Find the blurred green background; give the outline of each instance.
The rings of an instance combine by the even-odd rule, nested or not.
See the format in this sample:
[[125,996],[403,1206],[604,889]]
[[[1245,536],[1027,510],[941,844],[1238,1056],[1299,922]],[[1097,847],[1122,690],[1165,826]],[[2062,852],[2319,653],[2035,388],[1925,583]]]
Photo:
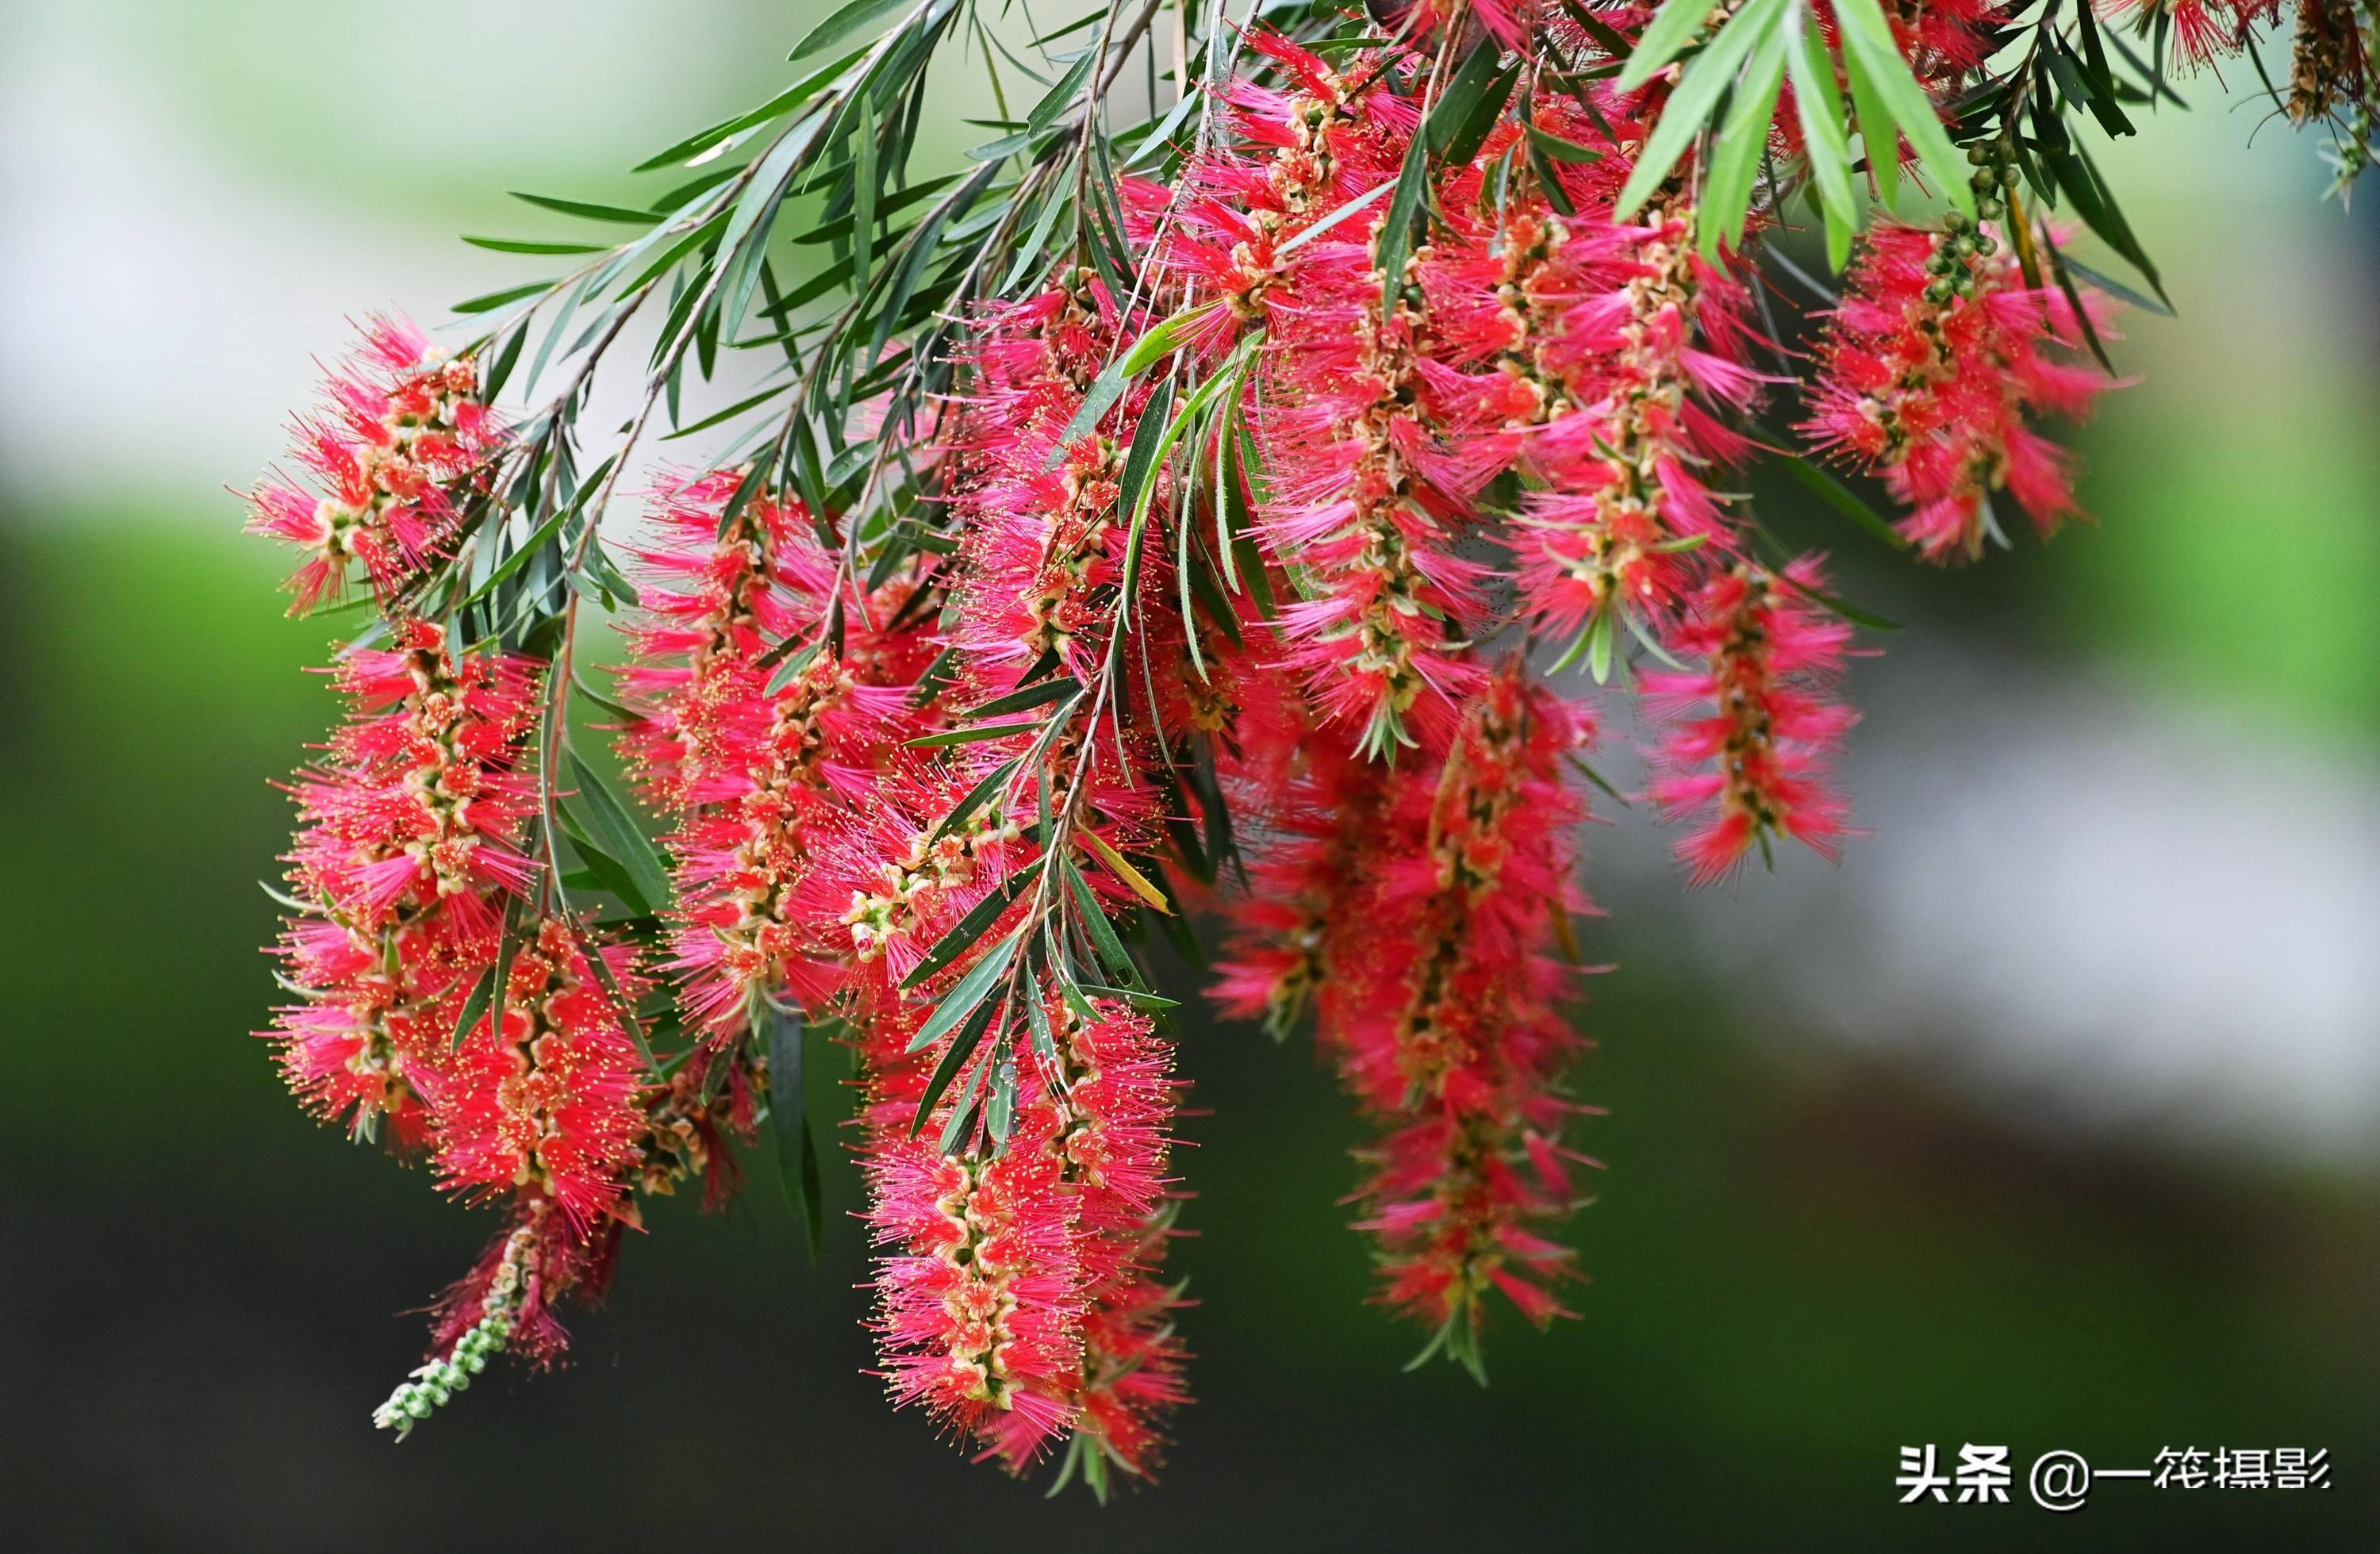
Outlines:
[[[1581,1016],[1599,1043],[1577,1087],[1609,1111],[1586,1143],[1611,1169],[1573,1232],[1596,1278],[1555,1332],[1498,1331],[1485,1392],[1447,1366],[1399,1374],[1419,1338],[1370,1311],[1364,1246],[1342,1229],[1353,1124],[1307,1050],[1192,1018],[1183,1036],[1200,1114],[1188,1124],[1195,1388],[1164,1485],[1099,1511],[973,1468],[865,1377],[861,1238],[844,1221],[811,1267],[761,1158],[753,1192],[722,1219],[663,1204],[562,1375],[488,1382],[398,1450],[366,1417],[418,1354],[417,1306],[469,1261],[491,1227],[297,1114],[250,1032],[267,1017],[268,876],[289,819],[269,785],[325,727],[324,628],[278,617],[278,556],[239,534],[237,501],[354,312],[397,304],[417,312],[535,273],[445,234],[555,235],[504,188],[612,196],[645,152],[771,90],[809,9],[727,0],[540,0],[420,14],[293,0],[0,6],[0,156],[13,215],[0,234],[0,1123],[16,1141],[0,1214],[0,1545],[27,1548],[915,1547],[1058,1537],[1136,1548],[2031,1545],[2365,1547],[2380,1523],[2380,830],[2370,801],[2380,747],[2380,498],[2373,219],[2324,205],[2312,146],[2252,130],[2261,107],[2213,82],[2105,158],[2183,314],[2127,319],[2119,365],[2143,378],[2078,437],[2095,524],[1954,574],[1911,570],[1776,492],[1775,521],[1833,552],[1845,591],[1910,626],[1857,668],[1852,788],[1869,826],[1839,870],[1806,858],[1688,899],[1639,815],[1591,837],[1589,958],[1617,962]],[[2328,1447],[2334,1487],[2289,1495],[2100,1485],[2087,1512],[1894,1504],[1899,1447],[1969,1440],[2143,1467],[2161,1446]]]

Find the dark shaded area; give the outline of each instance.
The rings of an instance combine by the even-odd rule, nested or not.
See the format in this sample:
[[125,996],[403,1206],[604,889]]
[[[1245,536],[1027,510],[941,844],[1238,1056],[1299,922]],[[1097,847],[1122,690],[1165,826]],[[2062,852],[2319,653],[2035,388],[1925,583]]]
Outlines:
[[[220,1548],[773,1546],[862,1548],[1064,1538],[1133,1548],[2018,1546],[2363,1548],[2380,1519],[2380,1220],[2373,1184],[2049,1135],[1932,1089],[1921,1075],[1730,1008],[1627,915],[1593,926],[1589,954],[1627,965],[1597,985],[1583,1093],[1612,1109],[1586,1142],[1613,1170],[1574,1232],[1597,1281],[1574,1293],[1581,1317],[1540,1337],[1510,1321],[1492,1339],[1486,1392],[1446,1365],[1399,1374],[1422,1338],[1369,1310],[1364,1247],[1342,1229],[1353,1123],[1305,1047],[1191,1020],[1184,1057],[1197,1083],[1183,1270],[1193,1279],[1196,1393],[1162,1487],[1099,1511],[1078,1491],[1054,1503],[933,1441],[924,1418],[892,1414],[866,1375],[860,1236],[844,1221],[811,1268],[762,1157],[745,1204],[720,1220],[665,1204],[628,1250],[608,1309],[579,1323],[576,1366],[548,1378],[497,1374],[398,1449],[367,1414],[418,1355],[417,1305],[468,1264],[492,1223],[437,1202],[427,1181],[304,1121],[243,1032],[262,1021],[272,906],[254,887],[286,832],[284,802],[262,783],[320,733],[329,698],[289,666],[317,655],[327,627],[272,621],[263,559],[101,516],[83,528],[10,533],[0,566],[3,854],[11,1187],[0,1203],[0,1498],[10,1548]],[[1975,1440],[2143,1467],[2160,1445],[2329,1447],[2335,1488],[2289,1495],[2102,1485],[2079,1517],[2011,1506],[1895,1506],[1898,1446]],[[2022,612],[2022,557],[1961,624],[1995,635]],[[107,619],[146,622],[141,639],[112,640]]]

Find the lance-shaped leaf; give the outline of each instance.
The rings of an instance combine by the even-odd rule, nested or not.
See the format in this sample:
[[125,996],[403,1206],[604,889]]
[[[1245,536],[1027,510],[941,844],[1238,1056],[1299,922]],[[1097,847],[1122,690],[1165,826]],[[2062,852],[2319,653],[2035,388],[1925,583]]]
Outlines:
[[579,790],[582,810],[590,838],[625,868],[642,901],[628,904],[652,912],[669,901],[670,891],[667,866],[660,854],[611,787],[573,751],[569,756],[571,771]]
[[928,1050],[980,1006],[1007,970],[1024,932],[1021,929],[996,945],[948,991],[905,1050],[912,1053]]
[[917,987],[965,956],[992,927],[1010,905],[1041,876],[1047,861],[1046,856],[1034,859],[984,896],[902,981],[904,989]]
[[1079,838],[1109,868],[1144,902],[1159,912],[1171,915],[1173,909],[1163,892],[1108,843],[1087,828],[1076,832]]
[[821,1254],[825,1227],[820,1163],[807,1109],[804,1050],[805,1024],[799,1009],[771,1002],[769,1007],[768,1037],[770,1118],[776,1137],[778,1173],[788,1201],[800,1217],[812,1259]]
[[[1835,8],[1845,61],[1853,77],[1855,96],[1863,78],[1879,108],[1907,139],[1943,195],[1963,212],[1973,214],[1973,194],[1968,180],[1971,170],[1953,146],[1930,98],[1915,80],[1876,0],[1836,0]],[[1888,140],[1881,150],[1870,137],[1870,162],[1897,153],[1897,144]],[[1864,135],[1868,127],[1863,115]]]
[[[1784,8],[1795,0],[1751,0],[1689,64],[1678,85],[1662,106],[1654,129],[1615,205],[1615,216],[1623,219],[1636,212],[1662,184],[1715,113],[1720,102],[1757,44],[1767,35]],[[1642,46],[1631,62],[1631,70],[1649,55]]]
[[1716,261],[1721,248],[1740,245],[1757,169],[1766,152],[1791,44],[1784,26],[1788,7],[1777,4],[1762,11],[1741,78],[1733,88],[1725,119],[1716,135],[1696,221],[1699,249],[1706,260]]

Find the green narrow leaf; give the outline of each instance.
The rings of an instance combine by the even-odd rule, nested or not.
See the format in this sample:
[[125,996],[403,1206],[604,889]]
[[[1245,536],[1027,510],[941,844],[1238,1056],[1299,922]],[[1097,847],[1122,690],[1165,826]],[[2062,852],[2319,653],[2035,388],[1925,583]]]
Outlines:
[[826,119],[820,115],[809,117],[788,128],[767,152],[744,190],[720,238],[720,253],[729,267],[723,273],[720,307],[721,331],[732,336],[740,327],[758,281],[771,225],[765,218],[780,200],[796,165],[816,140]]
[[450,1048],[459,1050],[470,1032],[488,1011],[494,991],[495,975],[492,967],[478,978],[460,1013],[454,1027]]
[[578,787],[591,837],[627,869],[648,910],[657,910],[670,899],[669,873],[664,860],[620,799],[592,769],[573,752],[569,754],[570,768]]
[[790,391],[795,385],[786,382],[752,395],[698,421],[666,434],[661,440],[665,441],[675,440],[693,435],[732,419]]
[[1082,686],[1070,676],[1062,674],[1039,681],[968,709],[964,715],[969,719],[1000,717],[1029,710],[1081,693]]
[[944,202],[936,206],[904,243],[905,257],[895,274],[878,321],[868,354],[871,361],[881,356],[884,347],[900,323],[909,300],[935,252],[942,229],[953,218],[965,213],[999,174],[1000,164],[987,164]]
[[636,211],[615,206],[533,194],[514,189],[511,196],[524,201],[551,211],[589,220],[642,226],[652,226],[661,220],[660,214],[647,211]]
[[1788,65],[1794,89],[1797,116],[1803,131],[1805,155],[1826,219],[1829,267],[1840,272],[1847,260],[1860,216],[1851,176],[1851,157],[1845,124],[1845,106],[1830,60],[1815,28],[1803,11],[1795,10],[1789,24]]
[[1786,454],[1779,456],[1782,466],[1795,480],[1860,528],[1895,548],[1906,549],[1909,542],[1891,524],[1829,471],[1805,455]]
[[486,402],[494,403],[510,379],[522,350],[528,330],[528,318],[525,317],[510,331],[503,346],[498,352],[479,392]]
[[1389,212],[1380,227],[1374,257],[1382,277],[1382,307],[1384,313],[1394,311],[1397,295],[1404,284],[1404,272],[1411,250],[1413,227],[1420,214],[1427,187],[1426,137],[1415,136],[1407,148],[1395,186]]
[[1446,164],[1459,166],[1470,164],[1492,131],[1519,77],[1524,61],[1516,58],[1508,68],[1496,68],[1500,50],[1484,45],[1474,49],[1432,110],[1427,126],[1432,151]]
[[512,303],[545,291],[554,285],[554,281],[542,281],[511,287],[470,298],[454,305],[452,310],[457,313],[470,315],[492,311]]
[[955,963],[972,950],[1018,896],[1040,877],[1048,859],[1039,856],[1008,877],[1000,886],[986,894],[935,946],[929,955],[902,980],[901,987],[906,990],[924,983]]
[[2040,234],[2048,255],[2051,273],[2071,307],[2079,328],[2092,355],[2111,377],[2116,376],[2116,370],[2064,260],[2045,223]]
[[2155,266],[2142,246],[2088,150],[2079,140],[2071,147],[2092,186],[2095,201],[2106,225],[2092,223],[2095,230],[2138,270],[2170,310],[2172,306]]
[[1846,48],[1840,55],[1863,144],[1863,152],[1879,204],[1888,212],[1893,212],[1899,194],[1900,176],[1900,137],[1884,101],[1866,73],[1858,54]]
[[1007,969],[1016,951],[1022,933],[1022,929],[996,945],[948,991],[905,1050],[913,1054],[931,1047],[983,1002]]
[[1038,732],[1043,725],[1038,722],[1024,722],[978,725],[946,731],[905,741],[905,748],[937,748],[989,741],[1014,735]]
[[1130,986],[1139,987],[1143,980],[1110,921],[1107,910],[1077,866],[1069,858],[1062,860],[1065,878],[1095,951],[1112,972]]
[[786,58],[797,60],[815,54],[874,28],[912,4],[914,0],[850,0],[806,34]]
[[1914,79],[1876,0],[1835,0],[1839,31],[1847,55],[1857,55],[1883,109],[1913,147],[1921,163],[1940,187],[1939,192],[1965,214],[1973,214],[1973,194],[1968,179],[1971,169],[1950,141],[1931,100]]
[[1528,139],[1536,151],[1554,162],[1575,164],[1589,164],[1601,160],[1606,153],[1551,134],[1532,123],[1525,127]]
[[2173,317],[2172,309],[2158,300],[2144,295],[2083,262],[2061,254],[2061,262],[2074,275],[2127,304],[2161,316]]
[[[1153,490],[1153,480],[1172,419],[1172,384],[1169,378],[1160,383],[1140,414],[1122,473],[1116,511],[1136,516],[1145,512],[1144,491]],[[1132,594],[1129,583],[1124,589],[1127,601]]]
[[802,1220],[806,1242],[813,1261],[822,1253],[825,1228],[820,1165],[808,1116],[804,1061],[804,1023],[798,1010],[771,1002],[768,1041],[771,1121],[776,1135],[778,1172],[789,1203]]
[[938,823],[929,836],[929,844],[964,823],[1001,788],[1022,762],[1023,757],[1011,759],[984,778]]
[[[997,1001],[985,1001],[967,1021],[938,1064],[918,1104],[911,1124],[910,1137],[917,1136],[937,1104],[978,1045],[1002,1006]],[[947,1154],[954,1135],[963,1135],[968,1107],[956,1107],[943,1135],[942,1152]]]
[[[1687,66],[1676,90],[1670,94],[1615,207],[1615,216],[1623,219],[1634,213],[1661,185],[1714,114],[1724,91],[1732,84],[1746,57],[1765,36],[1789,0],[1751,0]],[[1630,67],[1648,55],[1641,45]],[[1684,1],[1671,0],[1671,9]]]
[[1613,85],[1616,91],[1625,94],[1642,87],[1688,46],[1714,8],[1706,0],[1665,0],[1662,8],[1640,36],[1633,50],[1626,51],[1626,67]]
[[1768,134],[1791,48],[1783,28],[1784,8],[1773,6],[1764,17],[1716,140],[1696,219],[1698,247],[1706,261],[1717,261],[1721,247],[1740,246],[1760,158],[1767,149]]
[[582,875],[589,883],[619,897],[637,917],[649,916],[652,907],[642,900],[641,892],[625,867],[592,842],[582,824],[567,807],[557,807],[556,819],[582,862]]
[[863,96],[860,105],[860,122],[854,144],[855,160],[853,177],[854,206],[851,231],[854,292],[865,294],[869,283],[874,230],[876,224],[876,171],[877,127],[871,102]]
[[468,244],[488,250],[516,254],[562,256],[592,254],[607,251],[602,245],[506,239],[464,235],[460,239]]

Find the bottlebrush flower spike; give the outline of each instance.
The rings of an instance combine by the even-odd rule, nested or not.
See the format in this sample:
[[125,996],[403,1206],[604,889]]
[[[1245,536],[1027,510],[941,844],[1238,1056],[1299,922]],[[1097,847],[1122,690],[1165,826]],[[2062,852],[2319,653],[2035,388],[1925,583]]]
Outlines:
[[285,983],[304,1001],[281,1011],[275,1040],[289,1084],[310,1110],[368,1139],[388,1120],[394,1147],[410,1149],[425,1139],[420,1085],[442,1062],[469,985],[493,961],[504,895],[525,890],[534,868],[518,850],[520,828],[535,799],[516,764],[536,701],[538,665],[516,655],[449,653],[440,628],[415,621],[397,628],[397,648],[353,652],[336,675],[354,714],[332,743],[328,758],[292,784],[302,822],[288,860],[292,911],[280,942]]
[[[903,738],[919,726],[911,691],[934,653],[911,600],[927,580],[908,575],[875,591],[845,624],[839,647],[826,638],[838,561],[820,545],[811,516],[797,503],[758,493],[729,517],[742,477],[720,474],[664,486],[654,506],[655,540],[638,553],[652,585],[640,595],[644,612],[627,627],[638,654],[620,677],[638,720],[621,731],[622,747],[649,793],[678,814],[669,837],[678,901],[671,959],[687,1026],[722,1046],[750,1026],[764,998],[781,996],[820,1012],[836,990],[846,947],[831,914],[803,914],[821,831],[888,773]],[[771,657],[798,655],[781,672]]]
[[551,917],[512,955],[484,1013],[462,1033],[451,1057],[424,1078],[440,1185],[473,1203],[525,1193],[552,1204],[574,1234],[590,1239],[625,1194],[645,1116],[638,1100],[643,1061],[621,1024],[625,1010],[611,997],[590,959],[601,955],[612,985],[631,1003],[643,985],[635,977],[631,947],[590,939],[578,928]]
[[442,359],[409,320],[378,315],[364,325],[362,349],[349,368],[329,376],[325,414],[298,421],[292,454],[322,490],[321,495],[285,477],[269,477],[250,493],[250,530],[296,544],[306,556],[289,582],[293,615],[341,598],[354,565],[359,562],[376,594],[385,601],[435,557],[449,540],[455,515],[453,489],[468,478],[498,440],[499,427],[478,396],[478,370],[471,359]]
[[[2046,347],[2078,348],[2083,327],[2062,286],[2029,287],[1989,223],[1977,228],[1954,212],[1943,230],[1882,225],[1870,236],[1818,352],[1820,366],[1802,429],[1818,445],[1878,476],[1911,514],[1899,528],[1928,561],[1976,560],[1992,528],[1991,494],[2008,490],[2046,537],[2076,510],[2067,455],[2029,427],[2028,417],[2044,411],[2082,417],[2109,381],[2084,368],[2059,360]],[[2095,329],[2105,321],[2106,305],[2096,293],[2082,293]]]
[[1488,1291],[1500,1289],[1536,1323],[1560,1311],[1547,1284],[1572,1275],[1569,1250],[1526,1229],[1572,1207],[1558,1141],[1572,1105],[1560,1096],[1560,1077],[1581,1045],[1562,1012],[1571,976],[1549,953],[1572,914],[1588,908],[1573,883],[1575,830],[1584,809],[1565,784],[1560,764],[1591,736],[1584,713],[1530,681],[1516,663],[1494,674],[1466,709],[1461,732],[1436,771],[1400,774],[1390,825],[1402,844],[1382,862],[1370,913],[1338,956],[1357,977],[1334,1028],[1324,1032],[1358,1101],[1386,1126],[1384,1141],[1364,1153],[1374,1172],[1364,1187],[1368,1228],[1383,1240],[1384,1301],[1427,1320],[1451,1355],[1475,1368]]
[[1560,392],[1544,394],[1541,423],[1523,455],[1546,486],[1524,503],[1517,574],[1526,606],[1555,638],[1582,652],[1604,612],[1630,612],[1658,624],[1705,565],[1685,553],[1699,544],[1727,551],[1734,540],[1702,471],[1740,459],[1749,448],[1704,402],[1745,408],[1755,399],[1759,381],[1742,362],[1749,337],[1740,320],[1745,296],[1739,282],[1695,256],[1690,207],[1673,205],[1649,213],[1641,226],[1610,228],[1579,241],[1574,222],[1554,273],[1532,278],[1531,310],[1555,315],[1550,333],[1565,344],[1537,369]]
[[1097,1000],[1087,1019],[1059,997],[1045,995],[1045,1010],[1054,1034],[1051,1052],[1061,1081],[1055,1092],[1063,1115],[1058,1146],[1066,1179],[1076,1192],[1076,1259],[1085,1293],[1082,1365],[1072,1392],[1079,1443],[1070,1448],[1067,1471],[1081,1468],[1097,1490],[1102,1484],[1096,1463],[1102,1458],[1138,1478],[1151,1477],[1163,1447],[1165,1416],[1188,1400],[1183,1374],[1188,1356],[1172,1322],[1181,1296],[1159,1281],[1173,1216],[1167,1169],[1180,1087],[1172,1074],[1172,1049],[1148,1017],[1114,1000]]
[[1669,817],[1698,822],[1676,847],[1694,884],[1708,884],[1733,870],[1755,845],[1766,854],[1772,837],[1790,836],[1831,859],[1849,831],[1846,805],[1830,786],[1826,765],[1857,715],[1831,698],[1851,637],[1850,625],[1810,598],[1825,581],[1815,560],[1803,557],[1779,575],[1747,563],[1713,578],[1697,591],[1668,645],[1674,657],[1703,666],[1684,673],[1645,671],[1642,678],[1647,702],[1669,718],[1649,793]]
[[1495,458],[1464,457],[1466,437],[1490,429],[1453,370],[1432,370],[1427,319],[1418,287],[1403,288],[1394,308],[1385,307],[1367,243],[1331,233],[1305,249],[1276,316],[1263,375],[1268,411],[1259,440],[1274,502],[1257,531],[1261,544],[1306,596],[1282,609],[1279,628],[1325,722],[1344,722],[1373,757],[1405,746],[1442,743],[1473,673],[1458,650],[1482,617],[1481,568],[1453,550],[1477,489],[1496,469]]
[[2111,19],[2131,18],[2143,32],[2160,21],[2171,27],[2172,49],[2175,59],[2191,69],[2207,68],[2217,56],[2240,54],[2252,43],[2255,26],[2271,20],[2279,11],[2281,0],[2099,0],[2099,9]]
[[1017,1073],[1017,1109],[1008,1147],[998,1155],[941,1154],[937,1140],[952,1101],[918,1129],[915,1113],[925,1090],[925,1072],[905,1051],[905,1021],[885,1020],[863,1038],[870,1082],[863,1159],[870,1195],[868,1219],[880,1248],[877,1329],[895,1404],[923,1403],[941,1424],[970,1436],[990,1455],[1020,1472],[1073,1422],[1068,1389],[1080,1369],[1086,1294],[1075,1252],[1080,1204],[1064,1179],[1057,1144],[1063,1118],[1039,1074]]

